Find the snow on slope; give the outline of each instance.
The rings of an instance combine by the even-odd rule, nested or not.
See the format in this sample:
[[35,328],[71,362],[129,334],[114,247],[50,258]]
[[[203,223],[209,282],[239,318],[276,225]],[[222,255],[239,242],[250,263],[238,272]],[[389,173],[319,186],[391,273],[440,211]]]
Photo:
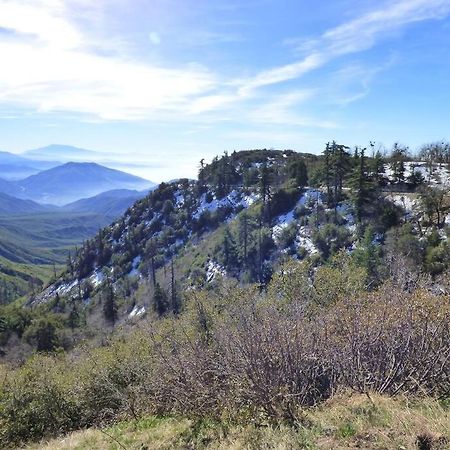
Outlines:
[[194,218],[198,219],[204,211],[215,212],[220,208],[229,207],[237,208],[241,206],[246,208],[253,204],[254,202],[258,200],[259,196],[260,195],[254,194],[245,195],[234,189],[231,193],[221,199],[217,199],[214,195],[212,200],[209,203],[206,199],[206,194],[202,194],[200,201],[200,204],[196,211],[193,215]]

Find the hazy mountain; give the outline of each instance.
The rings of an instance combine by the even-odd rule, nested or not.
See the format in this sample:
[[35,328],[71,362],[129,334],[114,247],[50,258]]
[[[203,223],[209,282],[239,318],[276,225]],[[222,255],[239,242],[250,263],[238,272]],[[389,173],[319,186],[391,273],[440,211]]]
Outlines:
[[105,192],[93,197],[78,200],[63,207],[63,210],[68,211],[89,213],[89,212],[101,214],[114,218],[119,216],[122,214],[139,199],[145,196],[148,191],[142,191],[140,192],[136,190],[119,189]]
[[58,205],[64,205],[80,199],[94,196],[106,191],[114,189],[131,189],[142,190],[150,187],[155,184],[144,179],[113,169],[108,168],[95,163],[77,163],[71,162],[39,173],[31,176],[23,180],[19,183],[20,187],[20,197],[31,199],[37,202]]
[[14,182],[0,178],[0,192],[3,193],[10,195],[16,195],[20,192],[19,188]]
[[0,193],[0,215],[14,215],[47,212],[52,210],[52,207],[47,206],[39,204],[31,200],[21,199],[12,196],[4,193]]
[[53,144],[51,145],[26,151],[22,155],[27,158],[39,160],[53,160],[55,159],[64,162],[76,161],[77,162],[91,161],[101,159],[105,159],[105,154],[103,153],[84,149],[68,145],[63,145]]
[[59,162],[53,161],[36,160],[18,155],[8,152],[0,152],[0,178],[11,180],[20,180],[44,170],[54,167],[60,164]]

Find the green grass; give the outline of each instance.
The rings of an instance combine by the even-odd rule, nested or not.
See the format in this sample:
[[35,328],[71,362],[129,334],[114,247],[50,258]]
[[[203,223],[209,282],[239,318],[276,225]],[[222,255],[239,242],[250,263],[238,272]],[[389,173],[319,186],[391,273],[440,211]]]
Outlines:
[[110,222],[110,218],[101,215],[53,212],[40,214],[0,217],[0,255],[14,262],[20,263],[43,264],[51,264],[55,262],[64,263],[68,249],[95,235],[98,230]]
[[335,450],[352,448],[377,449],[417,449],[417,441],[422,438],[430,439],[435,450],[445,449],[450,440],[450,411],[434,400],[430,399],[423,399],[416,402],[406,399],[394,399],[374,395],[369,399],[366,395],[339,396],[320,406],[305,410],[305,421],[294,426],[281,424],[272,426],[251,423],[231,424],[204,419],[195,421],[187,418],[162,417],[148,417],[138,420],[124,421],[103,429],[90,429],[72,433],[65,437],[30,446],[28,449],[53,450],[75,449],[80,450],[96,449],[100,450],[141,449],[249,449],[310,449]]
[[38,278],[44,285],[50,280],[54,273],[54,264],[58,273],[66,261],[69,251],[87,239],[93,237],[99,229],[110,223],[111,219],[106,216],[86,213],[49,212],[36,214],[11,216],[0,216],[0,296],[4,297],[2,290],[6,288],[8,292],[7,299],[17,298],[31,291],[30,278]]

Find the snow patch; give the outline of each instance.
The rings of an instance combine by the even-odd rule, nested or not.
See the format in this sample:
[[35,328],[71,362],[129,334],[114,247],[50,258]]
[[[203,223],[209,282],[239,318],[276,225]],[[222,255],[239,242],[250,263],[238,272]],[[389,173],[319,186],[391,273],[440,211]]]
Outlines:
[[193,215],[194,218],[198,219],[204,211],[214,212],[220,208],[229,207],[236,208],[240,206],[246,208],[255,202],[259,197],[257,194],[244,195],[236,190],[234,190],[229,194],[221,199],[217,199],[214,195],[211,202],[206,202],[206,194],[201,195],[200,204],[197,210]]
[[212,260],[209,260],[207,266],[206,278],[207,282],[212,282],[218,275],[221,276],[226,276],[226,271],[223,266],[222,266],[218,263]]
[[146,310],[145,306],[141,306],[135,305],[131,312],[129,314],[129,318],[138,317],[142,315],[146,312]]
[[311,238],[311,234],[310,229],[304,226],[299,227],[299,232],[296,239],[296,244],[297,248],[301,247],[306,249],[305,250],[310,254],[314,254],[318,253],[318,250],[314,244]]
[[55,291],[55,293],[56,293],[63,296],[71,292],[78,284],[78,280],[74,280],[73,282],[69,283],[64,283],[57,287]]
[[391,194],[387,196],[387,199],[403,209],[407,215],[411,215],[416,207],[416,201],[412,199],[408,196],[407,195],[395,194]]
[[90,277],[89,279],[94,288],[96,288],[103,282],[105,277],[103,272],[99,270],[96,270]]
[[132,262],[132,267],[129,273],[128,274],[129,277],[139,277],[140,275],[140,271],[139,273],[138,267],[141,261],[141,256],[139,255],[134,258]]

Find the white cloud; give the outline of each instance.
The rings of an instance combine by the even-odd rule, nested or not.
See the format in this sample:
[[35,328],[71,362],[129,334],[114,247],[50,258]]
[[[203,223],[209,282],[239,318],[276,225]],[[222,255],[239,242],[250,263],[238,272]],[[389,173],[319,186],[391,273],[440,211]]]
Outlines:
[[[242,78],[224,77],[219,73],[197,65],[166,66],[149,61],[137,61],[130,58],[125,46],[115,46],[117,36],[111,36],[113,46],[93,32],[92,27],[87,27],[83,12],[86,7],[96,19],[104,13],[96,8],[90,10],[92,2],[85,0],[0,0],[0,27],[11,31],[12,37],[0,39],[0,56],[3,64],[0,73],[0,104],[46,112],[68,112],[85,114],[89,119],[116,120],[137,120],[147,118],[179,119],[184,116],[205,118],[213,112],[227,111],[229,117],[236,117],[238,107],[241,116],[243,105],[254,104],[248,119],[272,123],[313,124],[326,127],[334,124],[312,120],[292,113],[292,108],[307,100],[299,97],[299,90],[260,106],[262,88],[278,85],[298,78],[321,67],[342,56],[366,50],[374,46],[377,42],[415,22],[445,17],[450,11],[450,0],[402,0],[383,3],[378,9],[327,31],[315,39],[303,45],[301,50],[307,53],[302,59],[281,66],[263,70],[253,76]],[[150,42],[157,46],[161,41],[160,35],[153,30],[148,36]],[[347,98],[351,101],[367,92],[367,86],[363,86],[363,91]],[[73,17],[83,17],[84,21],[75,22]]]
[[260,124],[271,124],[288,125],[318,128],[335,128],[338,126],[334,123],[329,121],[312,119],[308,117],[304,117],[292,110],[300,104],[304,104],[317,93],[312,90],[303,90],[290,92],[286,94],[279,95],[260,106],[248,112],[247,117],[252,122]]
[[140,119],[160,111],[188,110],[191,96],[198,96],[216,85],[214,77],[207,69],[191,65],[176,68],[169,68],[133,61],[122,55],[103,56],[89,50],[95,45],[65,16],[67,12],[63,2],[55,1],[30,2],[14,0],[0,2],[0,27],[13,31],[20,39],[0,40],[0,56],[3,62],[0,74],[0,103],[28,107],[41,111],[62,111],[82,113],[110,120]]
[[303,50],[307,49],[309,54],[302,59],[296,62],[261,72],[254,77],[243,81],[239,91],[247,92],[260,87],[276,84],[295,79],[324,65],[337,57],[366,50],[372,47],[378,39],[385,38],[388,33],[398,30],[409,24],[420,21],[434,19],[440,19],[450,14],[450,0],[403,0],[395,2],[390,1],[380,9],[366,14],[352,21],[343,24],[327,31],[319,38],[300,44]]

